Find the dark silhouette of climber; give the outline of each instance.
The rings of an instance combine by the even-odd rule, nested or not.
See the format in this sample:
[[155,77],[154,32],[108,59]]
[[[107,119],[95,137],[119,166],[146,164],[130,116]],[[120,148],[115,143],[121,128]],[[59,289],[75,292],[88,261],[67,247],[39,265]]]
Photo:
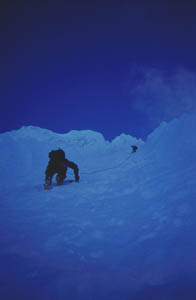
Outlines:
[[79,181],[79,177],[78,172],[79,174],[79,169],[77,165],[73,162],[70,161],[65,158],[65,152],[61,149],[57,149],[59,150],[53,150],[49,153],[49,157],[50,159],[47,166],[45,173],[45,182],[46,186],[48,186],[52,184],[52,179],[55,173],[56,174],[57,172],[56,181],[58,185],[61,185],[63,181],[66,177],[67,168],[72,168],[75,176],[75,181],[77,182]]
[[133,145],[131,146],[133,151],[131,152],[133,153],[137,151],[138,147],[135,145]]

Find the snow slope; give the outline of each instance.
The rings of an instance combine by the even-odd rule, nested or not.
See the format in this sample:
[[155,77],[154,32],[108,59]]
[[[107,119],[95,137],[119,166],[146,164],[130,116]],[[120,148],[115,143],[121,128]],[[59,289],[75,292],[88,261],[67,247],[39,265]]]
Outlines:
[[[110,299],[147,299],[146,295],[152,292],[150,299],[195,299],[196,291],[189,286],[196,273],[195,208],[196,191],[195,187],[196,169],[196,141],[195,136],[196,114],[183,116],[168,123],[163,123],[150,135],[145,143],[130,136],[123,134],[110,143],[99,133],[88,131],[72,131],[66,134],[58,134],[45,129],[29,126],[0,135],[0,165],[1,169],[0,192],[0,217],[1,221],[0,260],[2,267],[0,273],[1,284],[0,293],[2,299]],[[44,171],[47,164],[49,151],[59,147],[65,150],[67,158],[77,163],[80,169],[80,182],[56,187],[48,191],[43,190]],[[140,147],[136,153],[131,154],[131,147],[134,143]],[[183,296],[182,287],[185,283],[187,291]],[[67,176],[73,178],[72,169]]]

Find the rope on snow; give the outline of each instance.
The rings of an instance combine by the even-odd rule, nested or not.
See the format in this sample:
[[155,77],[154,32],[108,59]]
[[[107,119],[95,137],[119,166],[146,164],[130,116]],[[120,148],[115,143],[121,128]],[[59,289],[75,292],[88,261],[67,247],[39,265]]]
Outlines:
[[135,153],[133,152],[131,153],[130,153],[128,157],[120,163],[119,164],[109,168],[102,169],[89,172],[82,172],[79,174],[88,175],[98,173],[100,172],[104,172],[108,170],[114,169],[119,167],[123,164],[128,160],[130,159],[132,153]]

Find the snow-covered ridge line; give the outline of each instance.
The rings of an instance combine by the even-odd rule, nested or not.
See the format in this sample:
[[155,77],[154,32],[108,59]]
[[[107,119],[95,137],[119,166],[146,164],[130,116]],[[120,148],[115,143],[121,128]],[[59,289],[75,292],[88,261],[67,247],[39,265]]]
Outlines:
[[15,140],[25,139],[26,138],[30,138],[42,141],[45,140],[58,139],[66,142],[67,141],[72,140],[72,142],[76,141],[74,142],[85,144],[99,143],[107,145],[111,144],[118,145],[116,144],[134,143],[139,145],[145,143],[140,139],[136,139],[136,138],[129,135],[123,133],[119,136],[116,137],[110,142],[104,139],[104,136],[100,133],[95,131],[89,130],[72,130],[66,133],[57,133],[52,131],[48,129],[41,128],[36,126],[23,126],[19,129],[10,131],[0,134],[0,138],[2,136],[8,136]]

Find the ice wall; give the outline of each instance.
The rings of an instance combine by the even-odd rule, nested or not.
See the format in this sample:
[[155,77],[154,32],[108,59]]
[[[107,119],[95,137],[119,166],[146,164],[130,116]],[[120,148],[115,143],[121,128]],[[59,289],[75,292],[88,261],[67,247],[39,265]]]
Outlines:
[[[48,160],[48,153],[53,149],[62,148],[66,153],[67,158],[74,161],[80,165],[81,170],[85,171],[103,167],[108,160],[108,156],[118,152],[119,159],[123,159],[124,155],[127,149],[127,153],[131,151],[131,144],[143,145],[143,142],[132,137],[124,134],[117,138],[111,143],[105,140],[103,136],[100,133],[89,130],[79,131],[71,131],[65,134],[61,134],[55,133],[49,130],[31,126],[27,126],[20,129],[8,132],[0,135],[0,165],[3,175],[1,179],[0,185],[4,186],[17,185],[24,185],[24,183],[37,182],[43,181],[44,173]],[[123,150],[120,155],[119,150]]]

